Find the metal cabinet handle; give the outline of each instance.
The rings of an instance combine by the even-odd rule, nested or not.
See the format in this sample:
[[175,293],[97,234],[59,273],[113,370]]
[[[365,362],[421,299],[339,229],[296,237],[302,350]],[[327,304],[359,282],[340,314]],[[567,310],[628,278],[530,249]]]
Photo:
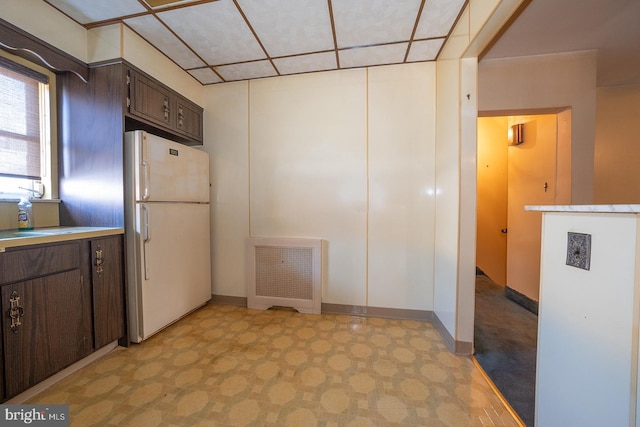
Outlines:
[[183,111],[182,107],[178,107],[178,121],[177,126],[180,128],[182,128],[184,124],[184,118]]
[[95,262],[96,272],[99,278],[100,276],[101,278],[103,271],[104,273],[104,261],[103,252],[101,248],[102,247],[98,245],[97,249],[95,252]]
[[20,319],[24,316],[24,309],[20,305],[20,297],[16,290],[11,293],[10,303],[10,307],[7,313],[8,317],[11,319],[11,323],[10,328],[13,333],[17,333],[19,328],[22,324]]
[[170,111],[169,104],[169,100],[166,96],[164,100],[164,106],[163,104],[164,110],[164,118],[165,122],[169,122],[169,117]]

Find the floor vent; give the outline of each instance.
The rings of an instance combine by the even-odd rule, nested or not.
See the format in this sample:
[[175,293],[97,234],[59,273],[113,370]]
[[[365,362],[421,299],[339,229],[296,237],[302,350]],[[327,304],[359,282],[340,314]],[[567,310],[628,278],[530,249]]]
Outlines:
[[322,243],[321,239],[256,237],[249,239],[248,262],[248,286],[247,307],[255,309],[267,309],[275,306],[295,308],[298,312],[320,314],[321,308]]

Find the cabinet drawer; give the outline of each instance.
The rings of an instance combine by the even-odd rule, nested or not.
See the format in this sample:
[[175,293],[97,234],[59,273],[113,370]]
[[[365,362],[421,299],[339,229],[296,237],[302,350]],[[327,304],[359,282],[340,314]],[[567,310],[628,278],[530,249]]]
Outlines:
[[79,242],[71,242],[57,245],[38,247],[33,247],[8,251],[4,253],[0,253],[0,284],[10,283],[79,268],[80,264],[80,247]]

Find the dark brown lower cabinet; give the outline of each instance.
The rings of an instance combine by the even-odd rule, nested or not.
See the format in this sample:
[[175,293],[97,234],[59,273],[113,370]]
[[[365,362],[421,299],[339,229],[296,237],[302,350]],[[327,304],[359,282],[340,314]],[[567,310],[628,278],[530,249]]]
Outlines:
[[77,240],[62,243],[10,248],[0,254],[0,288],[2,319],[0,355],[4,369],[0,369],[0,402],[11,398],[85,357],[107,344],[125,337],[124,273],[123,242],[121,235]]
[[125,319],[123,273],[123,244],[121,236],[90,240],[92,259],[92,272],[94,335],[94,341],[96,349],[121,338],[125,335]]
[[84,284],[79,268],[57,274],[4,286],[2,288],[2,311],[8,313],[3,324],[6,395],[9,398],[16,395],[88,355],[92,352],[91,316],[88,287]]

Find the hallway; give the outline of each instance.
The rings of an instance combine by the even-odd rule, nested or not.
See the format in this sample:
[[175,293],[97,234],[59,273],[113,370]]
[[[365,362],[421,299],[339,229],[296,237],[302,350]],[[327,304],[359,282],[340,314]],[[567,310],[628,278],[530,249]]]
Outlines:
[[537,329],[537,316],[504,296],[504,288],[496,284],[484,274],[477,274],[476,279],[476,305],[474,339],[475,352],[474,357],[505,398],[527,426],[534,426]]

